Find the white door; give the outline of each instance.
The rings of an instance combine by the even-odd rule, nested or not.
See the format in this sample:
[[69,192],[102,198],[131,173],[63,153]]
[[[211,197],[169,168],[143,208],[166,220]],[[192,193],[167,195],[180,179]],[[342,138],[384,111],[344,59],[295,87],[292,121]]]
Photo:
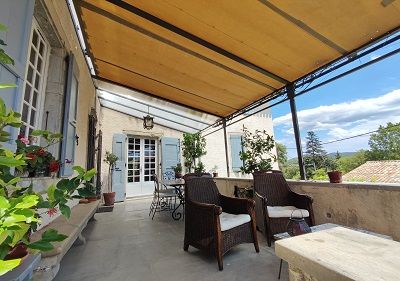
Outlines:
[[126,191],[127,193],[127,197],[146,195],[151,195],[154,189],[154,185],[152,177],[156,172],[157,162],[157,139],[136,137],[128,137],[128,150],[127,185]]

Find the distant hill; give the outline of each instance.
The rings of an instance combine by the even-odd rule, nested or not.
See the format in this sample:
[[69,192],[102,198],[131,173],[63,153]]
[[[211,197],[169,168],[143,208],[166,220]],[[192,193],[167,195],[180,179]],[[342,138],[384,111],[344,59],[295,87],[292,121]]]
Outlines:
[[[340,152],[338,153],[342,156],[340,157],[346,157],[354,155],[357,152]],[[296,158],[292,158],[287,161],[288,164],[297,164],[297,156]],[[331,152],[333,153],[328,153],[328,157],[330,157],[335,158],[336,156],[336,152]]]

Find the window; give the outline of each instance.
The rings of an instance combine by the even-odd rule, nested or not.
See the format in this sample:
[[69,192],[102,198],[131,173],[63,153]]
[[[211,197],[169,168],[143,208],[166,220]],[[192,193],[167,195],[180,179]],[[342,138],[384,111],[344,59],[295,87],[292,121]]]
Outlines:
[[239,172],[243,164],[243,161],[241,160],[239,155],[242,150],[243,152],[242,141],[242,136],[240,135],[230,135],[230,139],[231,157],[232,171],[235,172]]
[[49,46],[40,32],[37,23],[33,20],[31,36],[29,47],[28,62],[25,77],[25,82],[24,87],[21,117],[23,125],[20,129],[20,133],[28,137],[33,131],[39,127],[39,123],[41,112],[42,102],[42,98],[44,94],[46,77],[45,77],[49,47]]

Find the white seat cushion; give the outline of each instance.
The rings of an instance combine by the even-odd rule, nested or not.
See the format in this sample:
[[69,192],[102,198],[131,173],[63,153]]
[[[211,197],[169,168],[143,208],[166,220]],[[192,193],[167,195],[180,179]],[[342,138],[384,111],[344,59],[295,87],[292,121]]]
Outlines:
[[309,213],[308,210],[303,209],[299,209],[293,206],[267,206],[268,214],[269,218],[276,218],[291,217],[298,218],[305,217],[309,217]]
[[246,214],[232,214],[224,212],[222,212],[220,216],[220,219],[221,231],[225,231],[251,221],[251,219],[250,215]]

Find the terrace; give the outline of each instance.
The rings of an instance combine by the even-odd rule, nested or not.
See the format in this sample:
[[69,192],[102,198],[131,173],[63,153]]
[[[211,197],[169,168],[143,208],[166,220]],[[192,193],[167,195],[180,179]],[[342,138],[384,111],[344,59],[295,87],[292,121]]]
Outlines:
[[[44,194],[55,181],[74,176],[73,164],[96,169],[97,202],[85,205],[71,199],[72,214],[71,220],[43,215],[43,226],[67,231],[69,238],[57,244],[53,252],[41,256],[40,267],[35,263],[34,280],[272,280],[278,277],[280,257],[284,259],[281,280],[398,280],[400,260],[392,253],[399,248],[400,234],[400,185],[379,183],[332,183],[306,180],[300,130],[296,107],[296,98],[353,72],[398,54],[400,50],[392,45],[400,40],[399,1],[338,1],[292,3],[279,1],[239,1],[234,5],[220,1],[165,1],[157,3],[151,1],[85,0],[50,1],[44,0],[15,2],[7,0],[0,12],[0,22],[6,22],[10,28],[6,51],[16,58],[15,66],[1,66],[0,77],[12,77],[17,87],[3,92],[6,106],[22,113],[23,129],[10,129],[11,136],[16,139],[21,132],[29,134],[35,129],[51,129],[64,135],[64,140],[51,151],[62,164],[61,170],[54,178],[25,178],[22,185],[33,184],[34,190]],[[351,230],[324,231],[282,240],[268,248],[264,235],[258,232],[260,253],[256,253],[251,243],[238,245],[224,255],[224,271],[218,271],[215,257],[189,247],[189,253],[183,250],[185,224],[183,220],[173,220],[169,212],[157,213],[153,221],[148,214],[154,189],[152,174],[166,180],[173,166],[182,162],[180,145],[185,133],[199,133],[207,138],[209,155],[203,159],[208,169],[218,164],[220,176],[214,179],[220,194],[233,197],[235,187],[252,188],[255,182],[248,176],[238,177],[238,130],[244,125],[274,133],[270,108],[288,101],[290,106],[301,181],[287,181],[291,190],[312,196],[315,225],[330,223],[391,237],[392,241]],[[98,212],[91,221],[109,181],[116,196],[116,202],[112,212]],[[104,161],[106,150],[119,155],[111,179]],[[357,61],[387,46],[392,50],[364,63]],[[338,263],[330,264],[329,255],[313,257],[325,251],[320,241],[332,247],[328,253]],[[154,118],[154,124],[146,129],[143,114]],[[37,75],[35,82],[29,80],[33,70]],[[7,142],[6,147],[15,150],[15,143]],[[33,97],[37,93],[41,98],[38,104]],[[367,266],[375,270],[369,277]],[[37,91],[29,92],[34,83]],[[347,247],[352,253],[342,253]],[[363,255],[369,257],[363,265]],[[19,11],[12,18],[11,11]]]

